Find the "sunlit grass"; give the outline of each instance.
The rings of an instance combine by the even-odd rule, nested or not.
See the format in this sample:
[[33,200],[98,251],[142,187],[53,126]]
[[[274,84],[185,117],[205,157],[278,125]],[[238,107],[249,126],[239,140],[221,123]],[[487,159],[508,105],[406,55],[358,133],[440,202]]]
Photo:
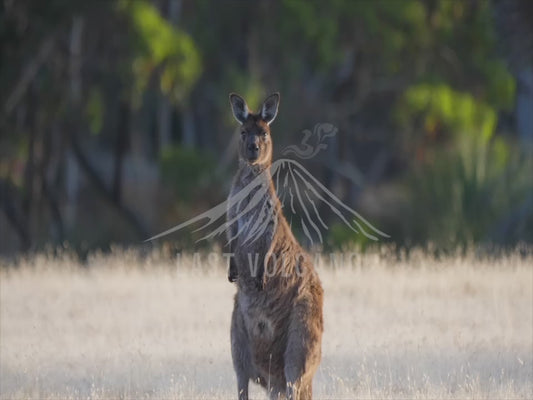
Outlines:
[[[0,392],[2,398],[127,398],[236,398],[236,384],[230,356],[229,324],[235,287],[227,282],[223,258],[201,256],[199,266],[193,257],[182,257],[179,263],[154,255],[140,259],[135,252],[118,252],[108,256],[92,256],[84,267],[67,257],[55,258],[36,256],[0,271]],[[477,260],[474,256],[448,258],[439,261],[418,253],[408,261],[392,261],[388,255],[367,254],[332,268],[327,256],[318,264],[325,291],[325,331],[323,341],[323,360],[314,380],[316,398],[412,399],[533,398],[533,258],[516,254],[494,259]],[[253,398],[267,398],[262,390],[251,384]]]

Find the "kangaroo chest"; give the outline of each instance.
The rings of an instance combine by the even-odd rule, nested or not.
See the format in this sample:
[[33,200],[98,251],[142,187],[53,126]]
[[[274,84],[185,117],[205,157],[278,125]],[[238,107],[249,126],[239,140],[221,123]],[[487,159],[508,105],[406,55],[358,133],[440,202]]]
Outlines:
[[278,302],[268,299],[266,295],[258,295],[250,296],[242,292],[238,294],[239,306],[241,310],[247,332],[249,336],[253,341],[268,344],[272,344],[280,339],[279,332],[282,332],[288,317],[287,312],[283,307],[278,307],[280,302]]
[[266,193],[261,199],[246,199],[237,209],[237,216],[238,214],[237,224],[239,231],[243,233],[252,231],[250,230],[264,229],[268,224],[273,222],[273,215],[272,210],[273,202]]
[[237,241],[242,244],[250,244],[257,241],[258,239],[271,238],[276,223],[275,206],[274,208],[275,201],[269,187],[268,182],[258,182],[255,184],[251,184],[246,187],[239,193],[235,194],[236,198],[234,202],[234,216],[237,229]]

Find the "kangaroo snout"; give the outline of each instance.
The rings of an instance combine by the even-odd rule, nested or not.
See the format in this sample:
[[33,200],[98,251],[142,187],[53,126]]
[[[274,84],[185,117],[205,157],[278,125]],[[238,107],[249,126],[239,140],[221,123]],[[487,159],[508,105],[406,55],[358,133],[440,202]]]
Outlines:
[[259,144],[257,140],[253,140],[248,143],[247,148],[247,156],[248,160],[254,161],[258,159],[259,157],[260,148]]
[[251,137],[248,141],[246,147],[246,158],[250,161],[256,161],[259,157],[260,150],[259,141],[257,138]]

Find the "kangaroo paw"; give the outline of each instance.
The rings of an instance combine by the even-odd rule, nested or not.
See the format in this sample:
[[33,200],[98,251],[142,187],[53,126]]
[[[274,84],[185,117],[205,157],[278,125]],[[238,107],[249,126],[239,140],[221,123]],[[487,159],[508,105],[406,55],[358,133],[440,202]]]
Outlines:
[[233,283],[237,281],[238,275],[238,270],[232,258],[230,261],[230,262],[228,274],[228,278],[229,282]]
[[238,274],[236,273],[230,273],[232,272],[228,273],[228,280],[231,284],[232,283],[236,282],[238,278]]

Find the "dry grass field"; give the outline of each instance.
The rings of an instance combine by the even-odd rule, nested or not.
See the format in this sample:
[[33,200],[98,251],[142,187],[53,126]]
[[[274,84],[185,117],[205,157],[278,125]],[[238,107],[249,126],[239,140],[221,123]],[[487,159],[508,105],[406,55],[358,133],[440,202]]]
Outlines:
[[[229,324],[235,287],[227,282],[222,259],[214,254],[200,261],[183,257],[179,262],[171,263],[155,256],[140,260],[132,251],[105,256],[93,255],[83,267],[68,258],[33,257],[15,266],[4,265],[0,272],[0,398],[5,399],[113,398],[128,399],[209,399],[236,398],[236,384],[230,356]],[[436,260],[416,253],[409,261],[391,261],[380,254],[369,254],[331,266],[326,256],[318,268],[325,290],[325,331],[323,339],[323,360],[314,380],[316,398],[331,399],[533,399],[533,258],[514,255],[480,261],[472,256]],[[265,399],[264,392],[252,384],[252,398]]]

